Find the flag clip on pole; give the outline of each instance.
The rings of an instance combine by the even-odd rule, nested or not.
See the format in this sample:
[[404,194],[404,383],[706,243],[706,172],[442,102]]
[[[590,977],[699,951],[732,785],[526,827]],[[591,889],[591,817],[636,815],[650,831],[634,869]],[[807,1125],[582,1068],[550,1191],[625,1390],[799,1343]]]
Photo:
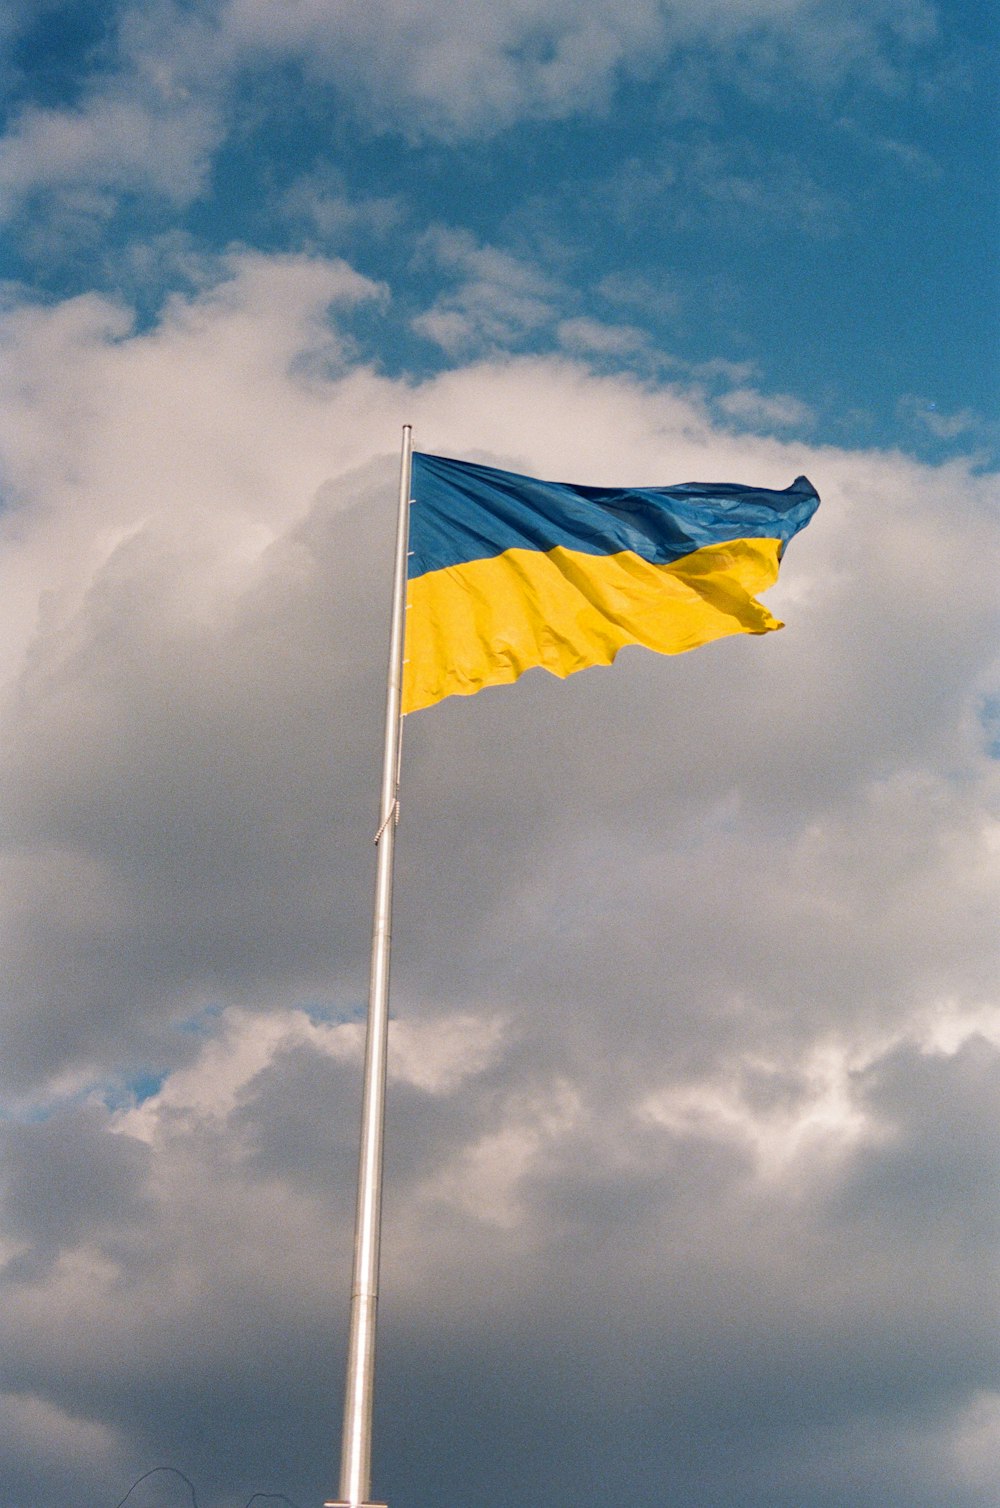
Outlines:
[[394,843],[397,821],[402,719],[401,705],[410,491],[412,460],[412,429],[403,427],[398,516],[395,555],[380,813],[376,837],[377,857],[371,964],[362,1107],[359,1168],[339,1496],[325,1503],[323,1508],[386,1508],[370,1503],[371,1447],[380,1241],[384,1119],[388,1033],[388,1009]]

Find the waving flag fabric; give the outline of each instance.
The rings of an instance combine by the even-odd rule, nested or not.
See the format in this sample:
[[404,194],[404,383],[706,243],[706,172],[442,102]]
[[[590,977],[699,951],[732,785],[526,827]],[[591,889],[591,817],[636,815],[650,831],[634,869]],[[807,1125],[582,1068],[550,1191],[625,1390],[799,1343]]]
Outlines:
[[787,541],[809,522],[820,500],[804,476],[781,492],[726,483],[634,488],[607,488],[547,482],[467,462],[418,453],[413,458],[403,712],[413,712],[453,694],[470,694],[490,685],[510,683],[535,665],[562,677],[589,666],[611,664],[620,648],[633,643],[664,653],[678,653],[733,633],[764,633],[782,626],[754,596],[774,583]]

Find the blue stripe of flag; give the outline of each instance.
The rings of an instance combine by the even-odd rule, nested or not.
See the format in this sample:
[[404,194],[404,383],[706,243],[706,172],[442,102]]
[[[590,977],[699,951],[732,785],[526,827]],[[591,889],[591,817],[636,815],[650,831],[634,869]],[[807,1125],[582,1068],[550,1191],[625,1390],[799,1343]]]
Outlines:
[[777,538],[785,544],[808,523],[820,501],[809,480],[802,476],[782,491],[724,483],[689,483],[666,487],[608,488],[549,482],[450,458],[417,453],[413,456],[413,508],[411,512],[409,577],[413,579],[428,572],[496,556],[514,548],[547,552],[556,547],[597,555],[629,551],[654,564],[667,564],[706,546],[744,538]]

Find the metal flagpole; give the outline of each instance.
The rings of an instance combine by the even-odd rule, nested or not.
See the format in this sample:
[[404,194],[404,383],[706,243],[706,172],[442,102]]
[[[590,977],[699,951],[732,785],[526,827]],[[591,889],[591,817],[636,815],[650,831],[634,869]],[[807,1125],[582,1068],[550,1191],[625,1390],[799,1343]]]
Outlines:
[[412,429],[408,424],[403,429],[385,723],[381,801],[377,837],[377,862],[365,1062],[349,1337],[339,1491],[339,1499],[325,1502],[324,1508],[385,1508],[370,1504],[371,1446],[380,1237],[394,841],[399,809],[398,800],[402,727],[401,704],[412,448]]

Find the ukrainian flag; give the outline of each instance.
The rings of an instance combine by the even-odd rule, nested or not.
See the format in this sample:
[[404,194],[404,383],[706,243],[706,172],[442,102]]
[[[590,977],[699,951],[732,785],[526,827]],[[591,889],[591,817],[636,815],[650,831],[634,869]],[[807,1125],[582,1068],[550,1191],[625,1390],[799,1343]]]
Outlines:
[[774,584],[785,545],[808,523],[820,502],[816,491],[804,476],[779,491],[722,483],[621,489],[548,482],[448,458],[416,453],[413,462],[402,710],[410,713],[445,698],[515,681],[526,669],[539,666],[562,678],[587,666],[611,664],[621,647],[635,643],[663,653],[678,653],[734,633],[763,633],[783,627],[754,596]]

